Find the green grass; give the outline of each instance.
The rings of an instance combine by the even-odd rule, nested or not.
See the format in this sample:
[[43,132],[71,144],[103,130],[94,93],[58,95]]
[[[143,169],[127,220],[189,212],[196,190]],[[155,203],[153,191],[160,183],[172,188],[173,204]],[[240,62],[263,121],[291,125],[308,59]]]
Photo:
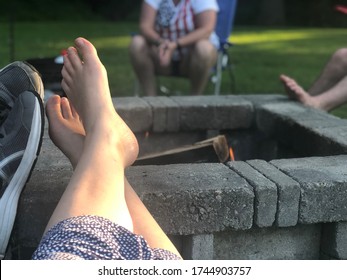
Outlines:
[[[305,88],[309,87],[312,82],[316,79],[327,60],[335,50],[345,45],[345,29],[321,29],[281,28],[275,29],[248,27],[236,27],[230,40],[235,44],[230,50],[236,83],[234,94],[283,93],[283,89],[278,79],[279,74],[285,73],[295,78]],[[55,22],[25,23],[21,22],[15,24],[15,60],[24,60],[30,58],[54,56],[60,53],[60,51],[73,43],[73,39],[78,36],[84,36],[93,42],[96,46],[100,56],[108,71],[111,90],[114,96],[132,96],[134,87],[134,74],[131,67],[127,50],[130,40],[130,34],[137,31],[137,22],[128,23],[124,22],[119,23],[105,22]],[[9,63],[9,48],[8,44],[9,32],[9,25],[3,21],[0,25],[0,66]],[[188,94],[189,90],[188,82],[183,79],[162,79],[159,81],[176,94]],[[222,90],[223,94],[230,94],[230,81],[226,72],[223,79]],[[332,113],[347,118],[347,107],[342,107]],[[211,94],[212,86],[208,85],[206,94]]]
[[[97,48],[100,56],[108,71],[111,89],[114,95],[123,96],[132,95],[134,76],[130,63],[127,50],[132,32],[137,31],[137,23],[131,23],[92,22],[55,22],[33,23],[21,23],[15,24],[15,60],[24,60],[29,58],[52,57],[59,55],[62,50],[73,44],[73,40],[79,36],[85,37],[92,41]],[[9,26],[0,22],[0,60],[0,64],[5,65],[10,61],[8,41],[9,35]]]

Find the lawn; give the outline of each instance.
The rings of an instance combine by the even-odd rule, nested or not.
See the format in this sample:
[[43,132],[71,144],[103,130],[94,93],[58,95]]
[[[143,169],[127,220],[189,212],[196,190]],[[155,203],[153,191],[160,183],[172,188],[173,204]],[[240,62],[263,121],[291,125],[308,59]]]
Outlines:
[[[231,37],[234,46],[230,50],[236,83],[233,94],[283,93],[283,89],[278,80],[279,74],[285,73],[297,79],[304,88],[308,87],[315,79],[331,54],[338,48],[345,46],[345,37],[346,31],[342,29],[265,28],[247,27],[236,27]],[[15,60],[24,60],[30,58],[57,56],[60,51],[73,43],[73,39],[78,36],[83,36],[89,39],[97,46],[100,57],[108,70],[111,91],[114,96],[132,96],[134,88],[134,75],[129,60],[127,49],[132,33],[137,31],[137,22],[114,23],[110,22],[54,22],[26,23],[20,22],[15,24]],[[9,41],[9,25],[5,22],[0,22],[0,66],[6,65],[10,60]],[[175,94],[188,94],[189,90],[187,81],[183,79],[165,79],[161,78],[161,82]],[[229,77],[225,72],[222,88],[223,94],[230,94],[231,89]],[[347,118],[347,107],[342,107],[331,113]],[[211,94],[212,85],[209,85],[205,94]]]

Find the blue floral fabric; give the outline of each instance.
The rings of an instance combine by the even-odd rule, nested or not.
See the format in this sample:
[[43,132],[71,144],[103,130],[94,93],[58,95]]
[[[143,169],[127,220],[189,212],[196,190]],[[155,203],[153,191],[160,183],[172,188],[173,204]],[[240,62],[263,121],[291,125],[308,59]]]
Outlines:
[[49,230],[42,239],[32,258],[35,260],[76,260],[80,259],[93,260],[168,260],[170,259],[177,260],[181,259],[178,256],[164,249],[156,249],[150,248],[144,238],[131,232],[123,227],[118,225],[107,219],[97,216],[79,216],[67,219],[60,222]]

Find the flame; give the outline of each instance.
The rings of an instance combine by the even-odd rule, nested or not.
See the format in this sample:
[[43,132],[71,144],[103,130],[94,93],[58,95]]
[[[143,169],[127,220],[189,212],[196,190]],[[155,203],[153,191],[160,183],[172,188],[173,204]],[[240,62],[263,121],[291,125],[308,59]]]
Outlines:
[[229,146],[229,151],[230,159],[231,161],[235,161],[234,153],[232,148],[230,147]]

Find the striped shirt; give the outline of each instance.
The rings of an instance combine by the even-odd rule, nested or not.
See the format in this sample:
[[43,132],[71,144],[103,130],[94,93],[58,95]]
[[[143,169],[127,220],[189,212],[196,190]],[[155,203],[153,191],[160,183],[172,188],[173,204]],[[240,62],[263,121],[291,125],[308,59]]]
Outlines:
[[[157,11],[156,24],[155,28],[162,38],[167,39],[174,41],[181,37],[182,37],[191,32],[196,28],[195,23],[195,15],[196,15],[207,10],[211,10],[218,11],[218,5],[216,0],[181,0],[176,7],[172,0],[146,0],[144,1]],[[213,32],[211,35],[210,40],[218,49],[219,43],[217,35]]]

